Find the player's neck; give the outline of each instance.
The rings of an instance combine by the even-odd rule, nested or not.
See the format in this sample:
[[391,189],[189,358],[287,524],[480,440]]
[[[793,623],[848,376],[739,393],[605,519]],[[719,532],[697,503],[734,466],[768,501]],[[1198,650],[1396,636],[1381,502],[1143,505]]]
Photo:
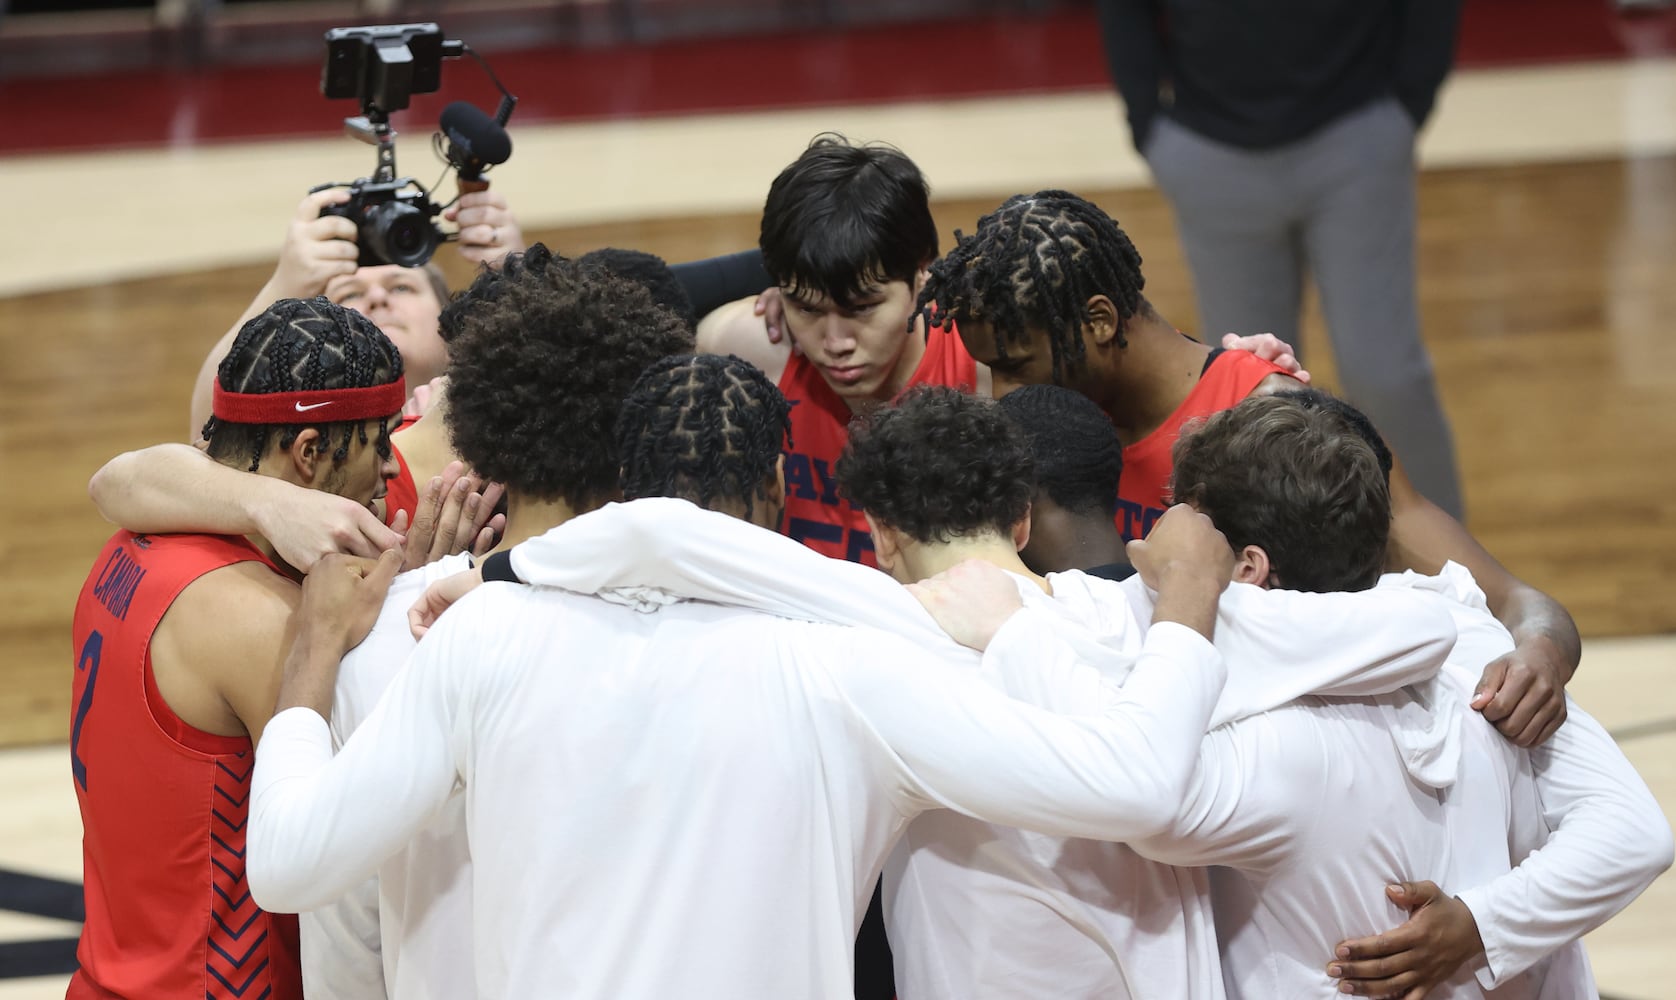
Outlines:
[[501,539],[493,551],[505,551],[522,542],[537,537],[586,511],[580,511],[563,501],[541,501],[519,498],[509,492],[507,503],[507,523]]
[[1124,351],[1116,393],[1107,410],[1124,445],[1133,445],[1161,427],[1187,398],[1199,380],[1210,348],[1181,334],[1167,321],[1153,313],[1142,313],[1133,318],[1126,333],[1127,346]]
[[1031,579],[1046,593],[1051,594],[1051,588],[1045,578],[1034,573],[1023,563],[1012,540],[998,535],[969,539],[955,539],[945,543],[916,544],[901,553],[903,568],[910,579],[922,580],[947,570],[967,560],[976,559],[990,563],[1002,569]]
[[1030,549],[1033,562],[1038,565],[1063,569],[1086,569],[1127,561],[1123,540],[1112,518],[1081,516],[1059,510],[1033,509],[1033,530]]

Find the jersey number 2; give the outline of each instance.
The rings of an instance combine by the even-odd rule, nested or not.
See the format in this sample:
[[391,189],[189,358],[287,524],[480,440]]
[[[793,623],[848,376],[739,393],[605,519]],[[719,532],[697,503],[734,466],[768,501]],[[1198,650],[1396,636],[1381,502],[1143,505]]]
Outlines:
[[72,770],[75,779],[85,792],[87,788],[87,768],[79,753],[79,741],[84,723],[92,705],[102,646],[102,634],[97,631],[92,631],[85,642],[78,657],[77,670],[88,670],[87,680],[75,712],[72,728],[71,753]]

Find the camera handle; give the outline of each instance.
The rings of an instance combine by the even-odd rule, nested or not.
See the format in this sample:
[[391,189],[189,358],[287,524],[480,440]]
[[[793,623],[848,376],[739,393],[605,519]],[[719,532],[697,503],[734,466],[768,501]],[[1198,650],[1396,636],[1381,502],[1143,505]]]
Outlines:
[[374,183],[388,183],[396,180],[395,141],[398,134],[390,127],[387,115],[374,111],[366,115],[344,118],[345,133],[351,137],[375,147],[377,160],[372,179]]

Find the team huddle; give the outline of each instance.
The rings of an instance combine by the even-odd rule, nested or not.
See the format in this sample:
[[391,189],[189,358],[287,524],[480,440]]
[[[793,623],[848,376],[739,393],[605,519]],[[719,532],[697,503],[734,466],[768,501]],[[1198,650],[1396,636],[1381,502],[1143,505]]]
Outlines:
[[354,227],[314,194],[298,208],[273,278],[207,358],[191,403],[194,440],[118,456],[89,486],[102,514],[121,527],[96,559],[76,609],[71,764],[83,821],[87,914],[69,997],[801,997],[1002,998],[1595,997],[1581,937],[1627,906],[1672,860],[1672,834],[1650,792],[1604,730],[1565,694],[1581,645],[1565,609],[1509,572],[1411,484],[1374,426],[1350,404],[1311,388],[1287,346],[1261,334],[1208,345],[1180,332],[1146,300],[1139,251],[1101,208],[1065,190],[1010,197],[941,255],[925,177],[899,150],[821,135],[778,176],[765,199],[759,251],[672,268],[649,254],[609,249],[569,259],[523,238],[498,193],[463,195],[456,220],[477,278],[452,297],[435,268],[358,267]]

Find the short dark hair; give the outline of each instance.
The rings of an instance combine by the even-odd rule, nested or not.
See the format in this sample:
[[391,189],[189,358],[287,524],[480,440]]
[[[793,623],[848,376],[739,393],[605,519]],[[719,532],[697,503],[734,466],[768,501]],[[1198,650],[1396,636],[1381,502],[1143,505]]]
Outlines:
[[987,533],[1006,534],[1027,515],[1034,488],[1034,464],[1022,432],[1007,418],[995,401],[941,386],[918,386],[905,393],[897,402],[851,422],[848,442],[835,467],[840,491],[856,507],[920,543],[936,543]]
[[1373,450],[1344,415],[1335,409],[1300,406],[1293,400],[1269,395],[1251,397],[1195,426],[1191,424],[1175,444],[1172,493],[1176,502],[1187,502],[1209,517],[1237,551],[1253,544],[1267,552],[1274,584],[1295,591],[1325,592],[1365,590],[1376,583],[1384,565],[1391,521],[1389,490]]
[[693,334],[672,312],[657,305],[643,286],[598,267],[582,266],[553,255],[539,242],[522,254],[509,255],[498,270],[485,270],[450,308],[448,321],[455,331],[450,353],[447,420],[455,452],[481,476],[504,483],[513,494],[544,501],[561,500],[581,512],[615,497],[620,459],[611,433],[625,394],[651,361],[693,349]]
[[1122,446],[1108,415],[1083,394],[1053,385],[1025,385],[1011,391],[997,400],[1001,409],[1023,433],[1034,459],[1037,495],[1044,494],[1070,514],[1114,518],[1117,510],[1117,494],[1123,465]]
[[774,472],[790,427],[790,405],[777,387],[756,367],[734,356],[682,355],[658,360],[639,377],[623,402],[615,430],[622,461],[621,486],[624,499],[659,496],[683,498],[707,508],[717,501],[741,503],[748,518]]
[[577,258],[578,264],[601,266],[615,275],[637,282],[647,289],[655,302],[674,312],[690,327],[696,327],[697,320],[692,302],[686,290],[664,259],[654,254],[638,250],[608,247],[590,251]]
[[[364,315],[329,302],[324,296],[306,300],[281,298],[243,325],[218,368],[217,381],[223,390],[244,394],[264,394],[380,386],[400,380],[403,372],[402,358],[392,342]],[[242,424],[211,416],[201,431],[211,457],[228,464],[236,455],[241,463],[248,457],[248,471],[257,471],[271,435],[277,434],[279,448],[289,448],[305,428],[316,427],[323,442],[339,439],[332,460],[342,463],[356,434],[367,444],[365,420],[326,423]],[[374,442],[381,459],[391,456],[390,422],[385,420]]]
[[1298,388],[1272,393],[1278,398],[1285,399],[1305,408],[1329,410],[1342,416],[1374,452],[1385,480],[1388,485],[1393,466],[1393,456],[1384,440],[1368,417],[1350,404],[1325,392],[1311,388]]
[[933,265],[919,301],[920,313],[930,313],[939,325],[977,320],[992,325],[997,352],[1005,360],[1007,344],[1026,343],[1033,328],[1049,336],[1054,380],[1062,383],[1067,372],[1085,362],[1086,350],[1082,334],[1089,299],[1100,294],[1110,299],[1118,312],[1117,344],[1124,347],[1127,321],[1149,307],[1142,294],[1141,256],[1128,236],[1109,215],[1089,201],[1064,190],[1044,190],[1032,195],[1015,195],[980,220],[972,236],[956,233],[956,247]]
[[816,292],[849,309],[869,286],[895,281],[914,282],[918,272],[938,257],[938,233],[929,205],[929,187],[916,165],[903,152],[884,144],[857,145],[834,133],[823,133],[773,181],[763,211],[759,244],[765,267],[776,282],[794,292]]

